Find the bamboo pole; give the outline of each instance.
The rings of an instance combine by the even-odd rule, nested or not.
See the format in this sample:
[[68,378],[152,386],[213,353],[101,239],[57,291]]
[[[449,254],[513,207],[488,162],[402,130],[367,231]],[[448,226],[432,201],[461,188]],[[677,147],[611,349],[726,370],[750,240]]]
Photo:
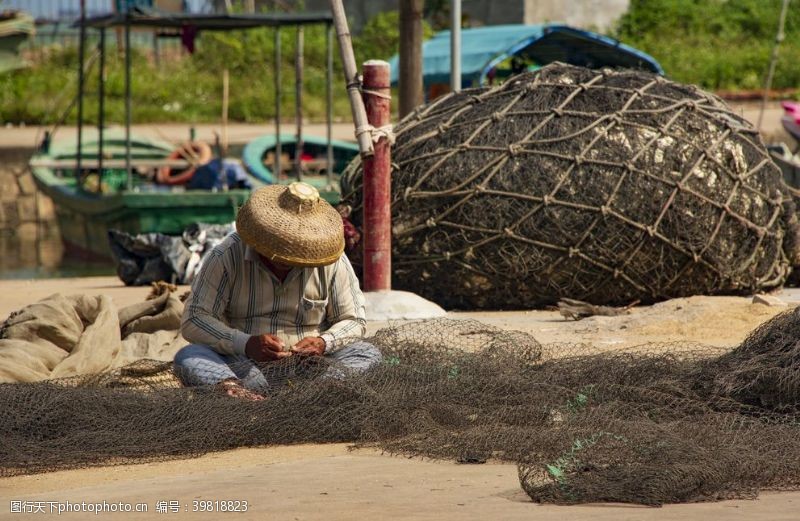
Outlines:
[[344,71],[347,90],[354,122],[356,127],[355,132],[362,157],[371,157],[374,153],[373,145],[365,107],[361,95],[360,82],[347,21],[342,0],[329,0],[333,16]]

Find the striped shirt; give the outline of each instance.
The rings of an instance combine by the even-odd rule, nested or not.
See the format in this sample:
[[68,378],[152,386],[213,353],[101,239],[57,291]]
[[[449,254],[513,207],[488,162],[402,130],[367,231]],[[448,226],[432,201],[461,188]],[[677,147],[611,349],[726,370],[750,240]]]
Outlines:
[[200,272],[195,278],[190,295],[185,306],[181,329],[184,338],[189,342],[206,345],[223,355],[244,354],[247,341],[252,335],[271,334],[278,336],[288,349],[304,337],[319,336],[325,340],[326,353],[363,337],[366,326],[364,298],[350,262],[344,255],[334,264],[320,268],[293,268],[282,283],[262,262],[257,252],[245,244],[236,232],[208,253]]

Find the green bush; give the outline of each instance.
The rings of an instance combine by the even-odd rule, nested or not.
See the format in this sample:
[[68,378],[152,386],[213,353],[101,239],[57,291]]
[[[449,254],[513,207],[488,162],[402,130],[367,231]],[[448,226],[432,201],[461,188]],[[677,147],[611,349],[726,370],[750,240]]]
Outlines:
[[[678,81],[696,84],[711,90],[757,89],[762,88],[777,30],[782,0],[631,0],[629,9],[619,22],[615,37],[650,54],[659,61],[669,77]],[[792,7],[788,13],[784,41],[781,46],[773,88],[794,88],[800,84],[800,70],[796,65],[800,56],[800,10]]]
[[[781,0],[631,0],[629,11],[620,20],[613,36],[656,57],[672,79],[713,90],[757,89],[762,86],[778,24]],[[140,123],[162,121],[197,123],[220,121],[223,68],[230,70],[230,121],[263,123],[274,117],[274,32],[269,28],[246,31],[204,33],[198,41],[196,53],[191,58],[165,62],[158,68],[140,52],[133,55],[133,120]],[[54,123],[70,102],[76,90],[77,51],[73,48],[55,50],[33,67],[0,75],[0,122],[39,124]],[[303,113],[308,118],[320,120],[325,116],[325,84],[326,36],[323,26],[306,26]],[[370,58],[387,59],[398,51],[398,12],[377,14],[352,41],[358,64]],[[789,12],[773,88],[792,88],[800,85],[800,8]],[[115,52],[108,52],[106,118],[110,123],[124,121],[124,60]],[[282,114],[290,118],[294,113],[294,63],[295,29],[285,28],[281,31]],[[336,118],[350,117],[338,50],[334,48],[334,113]],[[87,77],[86,120],[93,123],[97,116],[97,68]],[[431,37],[433,30],[425,23],[425,38]],[[73,108],[66,121],[75,122],[76,112]]]
[[[388,11],[377,15],[370,19],[362,29],[361,33],[353,42],[355,56],[358,64],[370,59],[382,59],[387,60],[399,51],[399,11]],[[423,40],[429,39],[435,32],[429,23],[423,20]]]
[[[229,120],[262,124],[275,116],[274,59],[274,31],[266,28],[245,31],[204,33],[198,41],[195,54],[187,59],[164,61],[158,68],[140,52],[133,52],[132,65],[133,121],[139,123],[165,121],[195,123],[220,121],[221,115],[222,81],[223,71],[227,66],[230,77]],[[74,97],[77,90],[77,49],[53,50],[35,66],[0,76],[0,123],[50,124],[55,122]],[[322,25],[304,27],[304,68],[303,113],[306,118],[324,120],[326,107],[326,29]],[[374,17],[353,41],[358,64],[370,58],[387,59],[398,51],[398,12],[386,12]],[[124,60],[110,45],[107,55],[106,92],[106,122],[124,122]],[[282,116],[289,118],[295,114],[295,76],[294,57],[296,41],[296,28],[282,28],[281,33]],[[334,39],[334,66],[333,77],[334,117],[338,119],[349,117],[350,112],[337,45]],[[97,64],[86,78],[85,121],[92,123],[97,120]],[[74,109],[68,114],[67,123],[76,121],[77,113]],[[433,31],[425,24],[425,34],[428,38]],[[87,51],[87,57],[94,52],[93,45]]]

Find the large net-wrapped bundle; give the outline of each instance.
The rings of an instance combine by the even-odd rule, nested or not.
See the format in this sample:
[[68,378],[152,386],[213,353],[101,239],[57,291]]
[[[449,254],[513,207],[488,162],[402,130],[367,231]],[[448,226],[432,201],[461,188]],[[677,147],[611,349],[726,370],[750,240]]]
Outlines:
[[[412,290],[449,308],[511,308],[544,305],[564,296],[600,304],[622,304],[691,295],[748,292],[782,285],[790,269],[785,250],[787,222],[794,217],[793,204],[781,202],[788,193],[755,128],[711,94],[652,74],[630,70],[593,70],[555,63],[532,73],[521,74],[497,88],[469,90],[443,97],[404,119],[395,130],[397,138],[393,151],[393,264],[395,288]],[[353,163],[343,184],[357,210],[360,198],[360,165]]]

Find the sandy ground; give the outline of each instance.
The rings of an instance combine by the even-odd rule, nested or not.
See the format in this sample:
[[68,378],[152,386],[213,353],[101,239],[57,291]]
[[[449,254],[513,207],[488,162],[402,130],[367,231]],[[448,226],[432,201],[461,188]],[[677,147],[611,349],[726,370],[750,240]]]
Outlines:
[[[0,148],[32,148],[42,136],[46,127],[34,126],[2,126],[0,130]],[[163,139],[177,143],[188,140],[190,124],[186,123],[177,124],[163,123],[132,125],[132,133],[141,136]],[[784,112],[778,101],[770,101],[767,105],[762,120],[761,131],[766,141],[792,141],[781,125],[780,119]],[[274,132],[274,124],[271,120],[260,124],[234,123],[229,125],[228,136],[230,144],[245,143],[261,135]],[[753,124],[757,125],[761,110],[760,102],[728,102],[732,110],[741,115]],[[332,134],[334,139],[354,141],[354,126],[349,120],[332,124]],[[214,133],[221,134],[221,126],[217,124],[196,124],[196,138],[214,143]],[[326,136],[326,127],[324,123],[304,123],[304,133],[311,135]],[[76,135],[75,126],[66,126],[59,129],[57,139],[74,139]],[[281,132],[286,133],[294,133],[296,129],[295,124],[287,120],[282,123]]]
[[[737,345],[752,329],[788,307],[800,304],[800,289],[786,289],[776,295],[787,306],[768,306],[752,303],[749,297],[695,297],[671,300],[651,306],[642,306],[631,310],[629,314],[615,317],[593,317],[579,321],[565,320],[557,311],[451,312],[450,317],[477,320],[505,329],[526,331],[543,343],[590,344],[599,347],[625,347],[648,343],[673,342],[729,347]],[[148,287],[125,287],[115,276],[77,278],[20,280],[0,280],[0,320],[4,320],[10,312],[58,292],[65,294],[84,293],[109,295],[119,307],[142,301],[150,291]],[[367,328],[370,333],[392,324],[371,322]],[[177,292],[181,293],[189,287],[180,287]]]
[[[96,519],[246,519],[322,521],[403,519],[426,520],[457,519],[461,520],[614,521],[742,520],[755,521],[798,520],[800,493],[764,493],[759,499],[685,505],[670,505],[660,508],[604,504],[565,507],[533,504],[522,491],[513,465],[460,465],[387,456],[368,451],[349,451],[346,445],[334,444],[244,449],[209,455],[193,460],[51,473],[44,475],[0,480],[0,519],[15,519],[23,517],[9,512],[10,500],[70,502],[146,503],[149,513],[104,513]],[[232,500],[247,501],[247,513],[206,513],[194,511],[196,501]],[[179,513],[166,515],[155,512],[158,501],[178,501]],[[91,513],[62,513],[57,519],[73,520],[92,519]]]
[[[44,130],[49,128],[38,126],[8,126],[0,128],[0,148],[32,148],[42,139]],[[178,143],[189,139],[191,125],[187,123],[163,123],[161,124],[150,124],[132,125],[131,130],[132,134],[142,137],[156,138]],[[274,133],[274,122],[268,121],[260,124],[232,123],[228,129],[228,138],[230,143],[245,143],[264,134]],[[216,133],[221,135],[222,131],[220,124],[195,124],[196,138],[210,143],[214,142]],[[332,124],[332,139],[355,141],[354,126],[349,122]],[[304,134],[322,136],[326,136],[326,125],[319,123],[305,123]],[[56,139],[76,139],[77,133],[75,126],[65,126],[58,129]],[[295,123],[283,122],[280,132],[292,134],[296,131]]]
[[[624,505],[543,506],[532,504],[520,489],[515,466],[502,464],[468,465],[386,456],[370,450],[351,451],[345,444],[249,448],[206,455],[197,459],[76,470],[0,479],[0,519],[21,517],[11,512],[11,501],[145,503],[149,513],[102,513],[104,519],[160,519],[166,515],[155,511],[157,501],[176,501],[180,511],[167,517],[199,519],[280,519],[295,520],[406,519],[668,520],[701,519],[777,521],[800,519],[800,492],[762,494],[758,500],[668,506],[658,509]],[[635,309],[620,317],[595,317],[578,322],[565,320],[555,311],[540,311],[451,313],[452,318],[472,318],[504,328],[528,331],[544,343],[590,344],[611,349],[651,342],[673,342],[728,346],[737,345],[752,329],[777,314],[800,303],[800,290],[786,290],[775,295],[787,305],[765,306],[742,297],[692,297]],[[111,296],[120,307],[141,300],[148,292],[148,288],[126,288],[112,276],[77,279],[0,280],[0,320],[14,310],[53,293],[101,293]],[[247,513],[196,512],[194,501],[234,500],[247,501]],[[86,513],[62,513],[58,519],[86,519]],[[370,323],[371,332],[387,324]],[[57,516],[56,512],[35,517]],[[42,504],[48,513],[51,504]]]

